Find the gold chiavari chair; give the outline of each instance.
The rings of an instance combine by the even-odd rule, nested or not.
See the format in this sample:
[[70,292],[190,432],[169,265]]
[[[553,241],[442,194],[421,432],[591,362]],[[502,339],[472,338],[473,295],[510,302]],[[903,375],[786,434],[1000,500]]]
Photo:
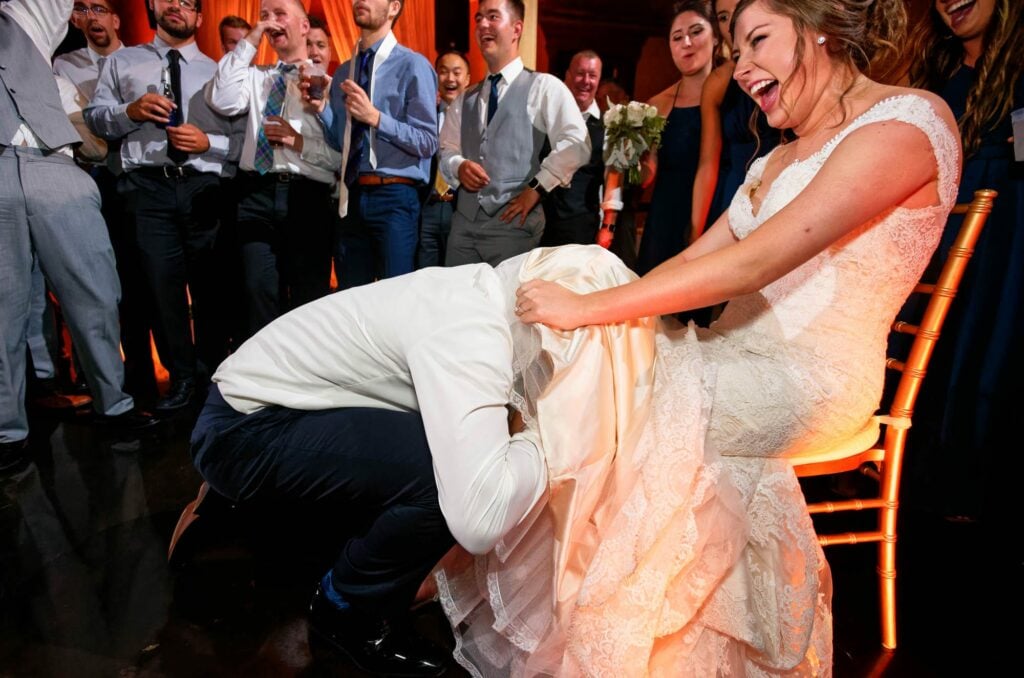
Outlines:
[[854,511],[878,511],[877,530],[832,533],[816,525],[821,546],[866,543],[878,543],[878,571],[880,582],[882,644],[887,650],[896,648],[896,559],[897,519],[901,473],[905,444],[915,404],[935,345],[977,240],[991,211],[996,192],[992,190],[977,190],[971,203],[957,204],[951,214],[965,215],[956,239],[934,284],[919,283],[912,294],[927,295],[928,299],[920,324],[914,325],[901,321],[893,323],[892,332],[913,336],[906,360],[888,357],[885,366],[900,373],[897,385],[886,412],[875,416],[869,426],[842,444],[826,450],[816,450],[790,459],[798,477],[824,476],[857,470],[875,481],[871,486],[875,491],[868,497],[808,503],[810,514],[830,514]]

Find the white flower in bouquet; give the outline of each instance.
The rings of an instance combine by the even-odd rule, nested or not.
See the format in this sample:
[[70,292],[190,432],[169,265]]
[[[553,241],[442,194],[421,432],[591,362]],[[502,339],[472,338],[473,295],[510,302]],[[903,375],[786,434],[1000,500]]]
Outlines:
[[632,101],[625,105],[609,103],[609,107],[604,116],[605,132],[603,153],[605,165],[624,173],[627,183],[640,184],[640,160],[644,152],[657,146],[667,119],[658,114],[656,107],[640,102]]

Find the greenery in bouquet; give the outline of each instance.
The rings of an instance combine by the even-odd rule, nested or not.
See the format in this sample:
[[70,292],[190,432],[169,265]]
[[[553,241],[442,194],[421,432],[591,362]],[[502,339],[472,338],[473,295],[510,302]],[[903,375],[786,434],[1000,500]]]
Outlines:
[[613,104],[609,101],[609,107],[603,117],[605,129],[603,156],[605,165],[623,173],[628,184],[639,184],[641,180],[640,161],[643,153],[657,146],[667,120],[659,115],[656,107],[637,101],[632,101],[627,104]]

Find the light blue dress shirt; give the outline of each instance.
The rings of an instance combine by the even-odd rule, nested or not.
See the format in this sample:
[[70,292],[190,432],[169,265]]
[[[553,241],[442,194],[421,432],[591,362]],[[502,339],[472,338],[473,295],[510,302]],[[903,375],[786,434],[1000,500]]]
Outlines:
[[[167,157],[168,144],[166,131],[153,122],[135,122],[127,116],[127,106],[148,92],[160,93],[163,69],[168,66],[167,54],[172,48],[156,36],[152,43],[121,49],[111,55],[101,72],[94,97],[84,111],[85,122],[98,135],[109,140],[122,139],[121,157],[125,171],[173,164]],[[177,102],[184,120],[200,129],[209,136],[210,148],[202,154],[191,154],[184,165],[200,172],[232,177],[236,167],[228,158],[237,157],[237,149],[231,147],[233,129],[231,120],[213,111],[205,100],[204,88],[216,72],[217,64],[199,50],[194,42],[177,49],[181,55],[181,78],[182,102]]]

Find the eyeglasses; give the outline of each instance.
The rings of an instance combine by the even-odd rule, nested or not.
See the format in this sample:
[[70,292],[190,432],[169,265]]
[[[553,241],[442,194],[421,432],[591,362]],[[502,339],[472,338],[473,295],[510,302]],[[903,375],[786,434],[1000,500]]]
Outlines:
[[73,13],[86,17],[91,12],[96,18],[101,19],[113,13],[111,9],[98,5],[89,6],[81,5],[77,5],[73,7]]
[[198,2],[197,0],[161,0],[165,5],[178,4],[181,9],[188,12],[193,12],[197,10]]

